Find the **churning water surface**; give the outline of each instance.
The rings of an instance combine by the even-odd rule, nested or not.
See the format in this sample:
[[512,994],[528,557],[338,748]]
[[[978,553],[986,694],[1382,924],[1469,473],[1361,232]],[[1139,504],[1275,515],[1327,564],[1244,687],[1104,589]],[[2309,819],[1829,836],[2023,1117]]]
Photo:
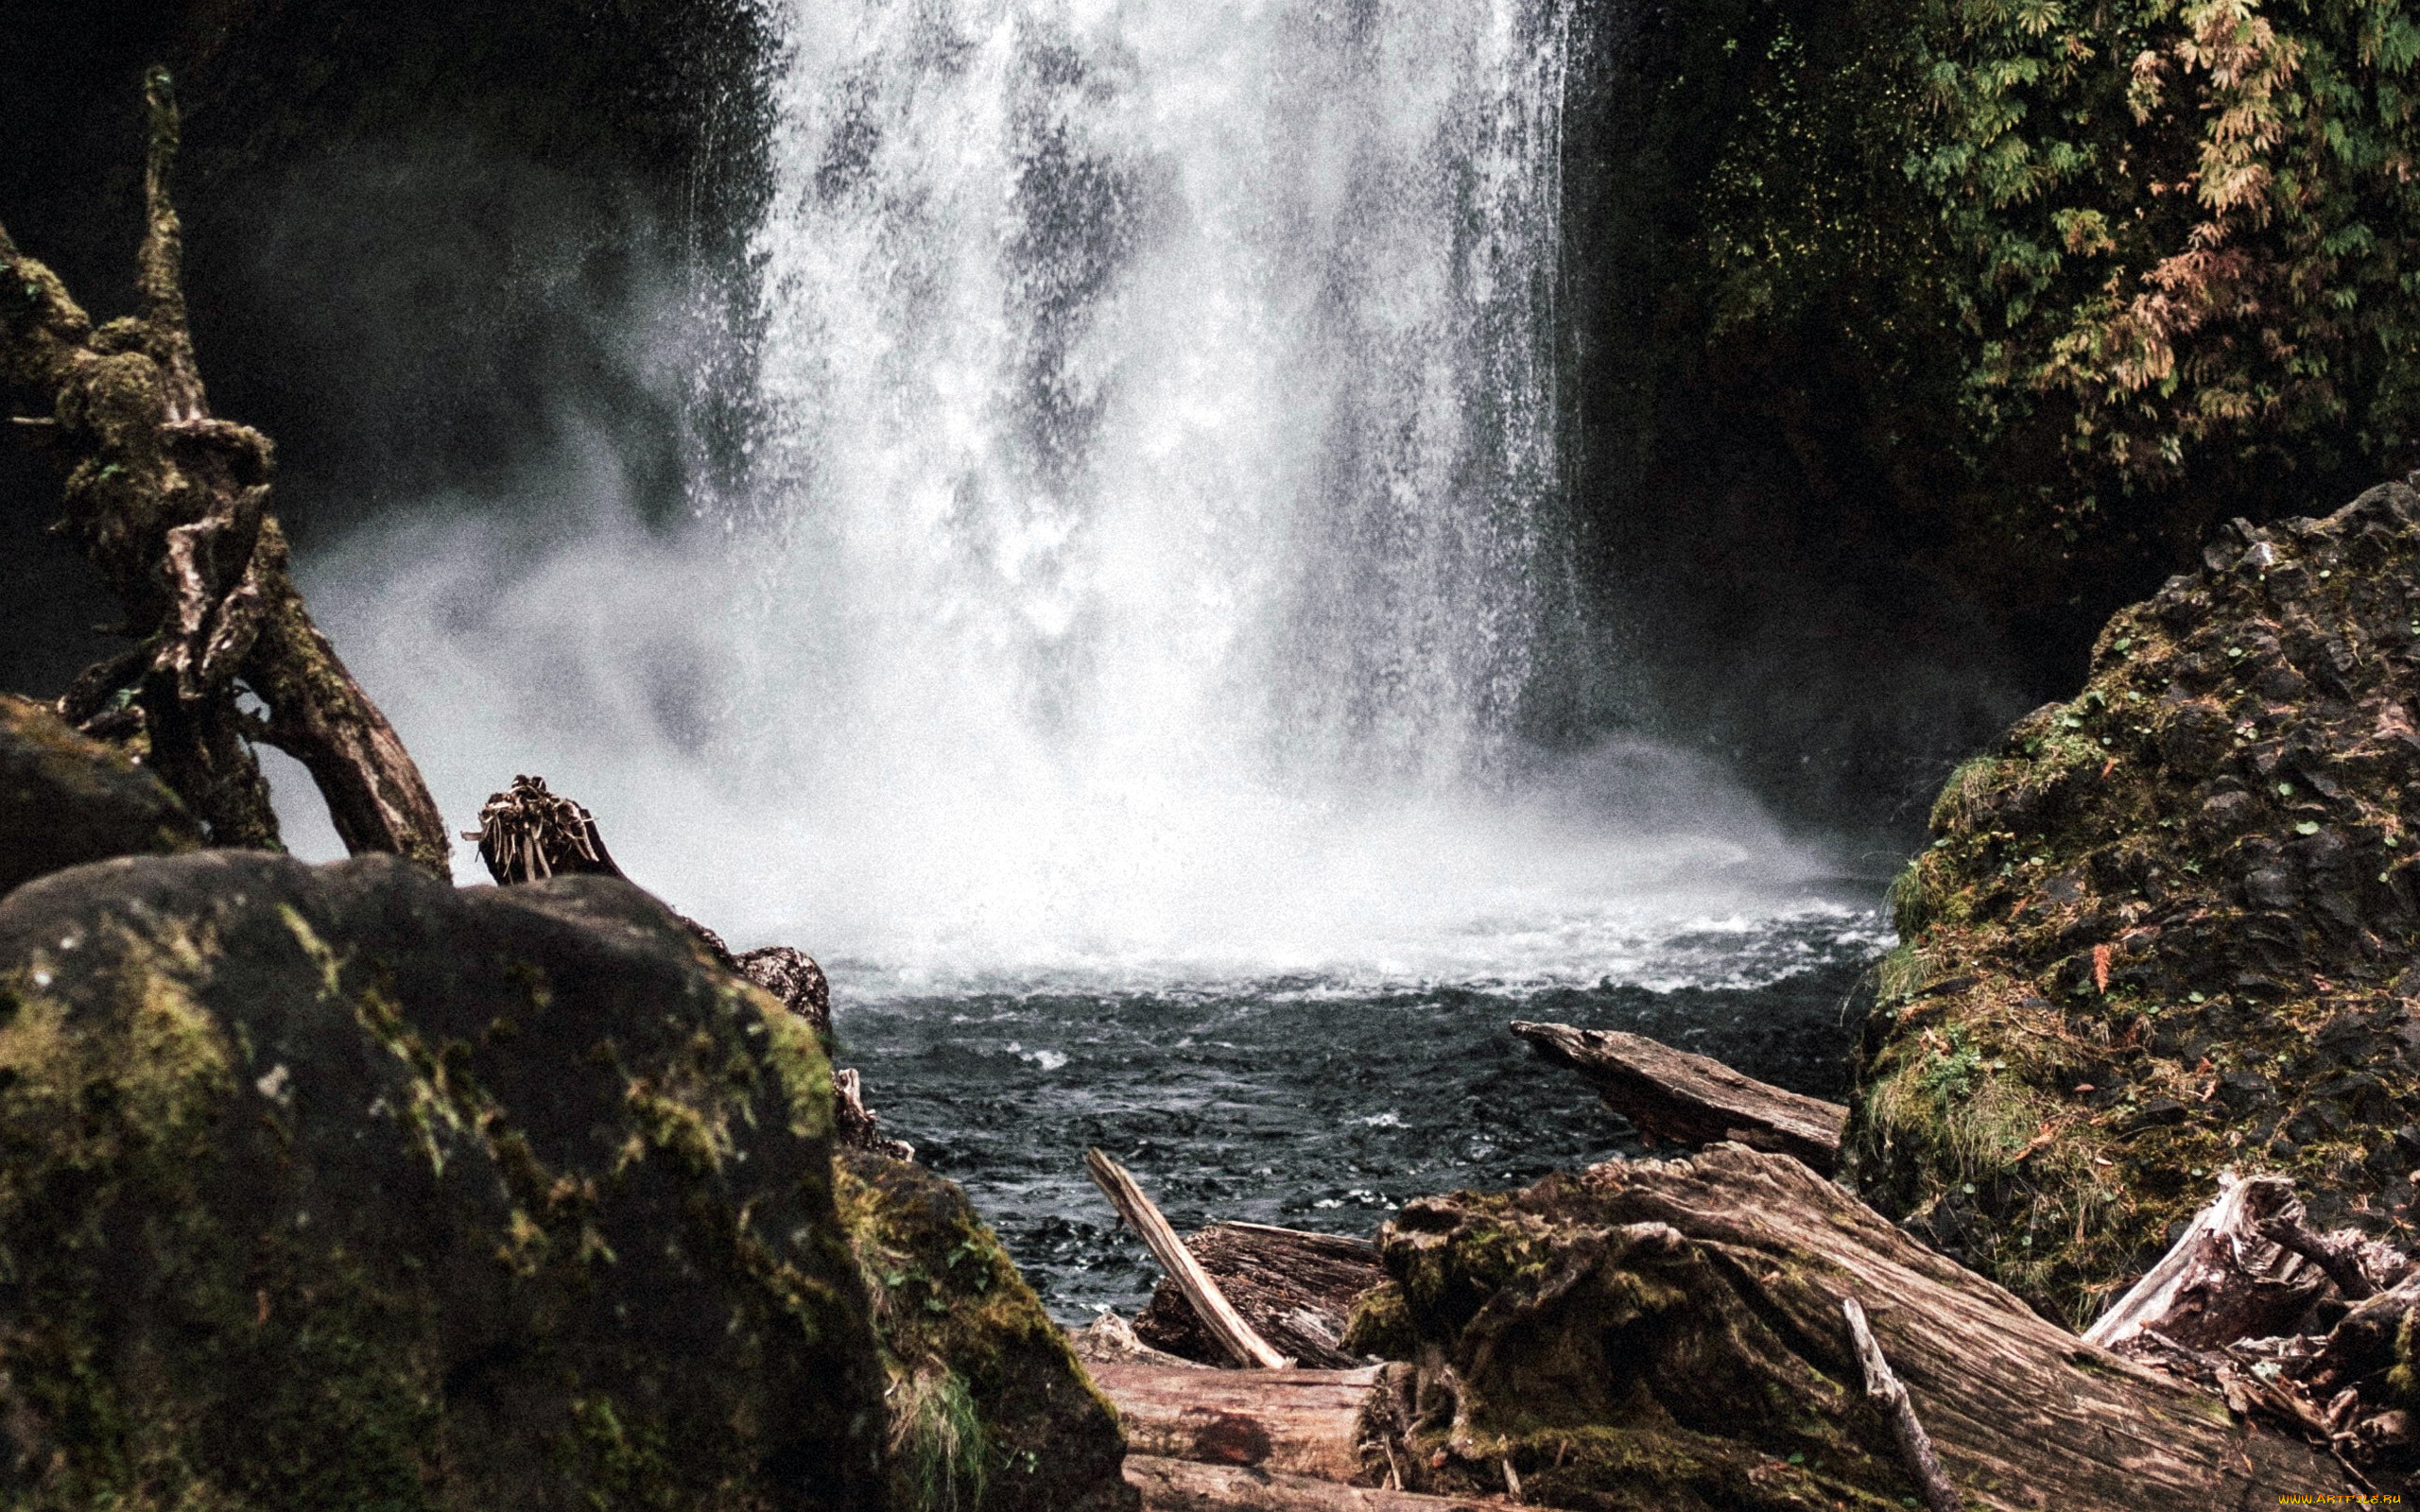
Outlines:
[[800,943],[834,968],[840,1032],[878,1107],[993,1216],[1062,1308],[1129,1296],[1139,1275],[1075,1177],[1085,1142],[1124,1152],[1182,1220],[1222,1214],[1354,1226],[1412,1190],[1511,1177],[1612,1150],[1616,1131],[1576,1088],[1521,1072],[1502,1022],[1525,1014],[1729,1034],[1779,1080],[1828,1085],[1837,1040],[1758,1026],[1815,1023],[1882,939],[1870,887],[1784,833],[1715,769],[1641,739],[1545,754],[1523,742],[1547,668],[1570,668],[1585,637],[1558,516],[1552,339],[1565,16],[1559,0],[794,0],[769,9],[781,42],[769,204],[752,245],[753,316],[716,337],[750,376],[719,407],[747,417],[743,480],[697,491],[686,529],[644,530],[621,503],[607,444],[563,458],[537,497],[431,507],[307,563],[314,602],[459,820],[519,770],[589,803],[631,873],[737,940]]

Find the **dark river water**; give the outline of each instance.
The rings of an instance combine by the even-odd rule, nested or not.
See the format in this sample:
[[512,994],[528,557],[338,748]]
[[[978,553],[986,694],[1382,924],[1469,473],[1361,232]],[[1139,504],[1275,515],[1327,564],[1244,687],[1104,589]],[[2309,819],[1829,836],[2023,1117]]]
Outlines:
[[1571,1073],[1537,1062],[1505,1026],[1516,1018],[1633,1030],[1707,1054],[1790,1090],[1838,1098],[1845,1085],[1853,989],[1890,936],[1865,892],[1863,903],[1678,935],[1664,940],[1649,983],[1583,986],[1362,985],[1306,978],[1234,981],[1194,988],[1115,989],[1069,978],[928,996],[885,988],[880,972],[834,970],[841,1060],[863,1071],[871,1105],[934,1169],[962,1184],[1057,1316],[1079,1323],[1105,1305],[1131,1314],[1148,1295],[1158,1272],[1082,1173],[1084,1148],[1098,1144],[1130,1169],[1182,1231],[1222,1218],[1368,1235],[1407,1197],[1456,1189],[1520,1186],[1547,1173],[1642,1151],[1633,1132]]

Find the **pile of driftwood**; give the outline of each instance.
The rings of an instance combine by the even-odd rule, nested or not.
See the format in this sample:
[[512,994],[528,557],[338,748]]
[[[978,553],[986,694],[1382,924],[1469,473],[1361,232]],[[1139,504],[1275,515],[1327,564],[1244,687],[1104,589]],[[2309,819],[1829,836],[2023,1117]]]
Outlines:
[[[1722,1438],[1738,1438],[1743,1473],[1796,1471],[1795,1457],[1755,1452],[1754,1397],[1779,1398],[1872,1445],[1903,1501],[1931,1508],[2226,1505],[2399,1490],[2420,1457],[2413,1340],[2420,1272],[2407,1257],[2352,1233],[2312,1234],[2287,1183],[2273,1177],[2222,1177],[2220,1195],[2152,1270],[2083,1336],[2053,1325],[1999,1287],[1921,1246],[1828,1179],[1845,1111],[1635,1036],[1522,1022],[1512,1028],[1547,1057],[1580,1071],[1642,1134],[1706,1151],[1693,1159],[1610,1163],[1506,1198],[1433,1198],[1411,1204],[1372,1243],[1245,1224],[1218,1224],[1181,1240],[1125,1172],[1096,1150],[1087,1158],[1094,1178],[1158,1259],[1167,1279],[1133,1323],[1108,1316],[1078,1335],[1077,1348],[1123,1416],[1132,1446],[1128,1473],[1151,1509],[1415,1512],[1510,1503],[1598,1504],[1473,1417],[1519,1352],[1486,1312],[1547,1332],[1595,1275],[1649,1276],[1696,1319],[1600,1346],[1636,1356],[1597,1363],[1659,1399],[1651,1411],[1720,1462]],[[1415,1360],[1361,1359],[1344,1342],[1355,1304],[1482,1222],[1564,1223],[1582,1212],[1549,1276],[1492,1300],[1459,1340],[1424,1342]]]

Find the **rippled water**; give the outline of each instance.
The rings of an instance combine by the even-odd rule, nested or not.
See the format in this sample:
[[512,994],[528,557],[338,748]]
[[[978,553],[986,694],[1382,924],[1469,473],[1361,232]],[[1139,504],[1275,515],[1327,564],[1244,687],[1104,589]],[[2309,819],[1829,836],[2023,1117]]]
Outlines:
[[843,1060],[862,1069],[875,1110],[937,1170],[961,1183],[1058,1316],[1079,1322],[1102,1305],[1132,1313],[1157,1280],[1157,1270],[1082,1174],[1082,1150],[1097,1143],[1131,1168],[1181,1230],[1228,1218],[1366,1235],[1406,1197],[1464,1187],[1500,1187],[1643,1148],[1572,1073],[1537,1064],[1505,1028],[1516,1017],[1632,1029],[1720,1057],[1750,1074],[1813,1095],[1841,1095],[1849,1032],[1842,1006],[1866,964],[1890,937],[1870,899],[1844,887],[1841,899],[1758,919],[1711,918],[1666,936],[1634,966],[1640,984],[1435,986],[1312,977],[1239,980],[1193,988],[1089,989],[1071,975],[1020,986],[959,984],[942,996],[901,990],[897,974],[840,964],[834,970]]

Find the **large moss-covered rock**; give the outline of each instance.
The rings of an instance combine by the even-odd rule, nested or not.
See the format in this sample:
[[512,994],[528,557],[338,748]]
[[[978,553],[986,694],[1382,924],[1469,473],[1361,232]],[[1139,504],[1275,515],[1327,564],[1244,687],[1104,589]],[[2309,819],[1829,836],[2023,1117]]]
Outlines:
[[667,911],[628,884],[590,876],[462,893],[386,857],[314,868],[280,856],[217,851],[77,868],[27,884],[0,903],[0,1500],[14,1507],[367,1512],[424,1508],[871,1508],[882,1503],[883,1383],[865,1290],[834,1200],[828,1067],[812,1028],[723,970]]
[[2081,696],[2021,720],[1998,749],[1956,772],[1932,813],[1933,841],[1893,890],[1903,947],[1885,963],[1853,1104],[1844,1167],[1866,1197],[1912,1229],[2055,1313],[2081,1322],[2149,1263],[2229,1166],[2292,1175],[2319,1224],[2351,1223],[2409,1244],[2420,1148],[2420,1022],[2413,1016],[2420,912],[2413,865],[2420,844],[2420,491],[2391,484],[2325,519],[2231,529],[2204,566],[2111,619]]
[[198,826],[165,784],[112,748],[76,733],[44,703],[0,694],[0,895],[34,877],[70,866],[123,855],[173,853],[199,848],[202,842]]
[[1031,1288],[954,1184],[911,1162],[851,1148],[840,1155],[839,1205],[872,1293],[889,1383],[891,1507],[899,1512],[1126,1512],[1140,1505],[1140,1493],[1121,1478],[1125,1446],[1115,1410],[1096,1390]]

